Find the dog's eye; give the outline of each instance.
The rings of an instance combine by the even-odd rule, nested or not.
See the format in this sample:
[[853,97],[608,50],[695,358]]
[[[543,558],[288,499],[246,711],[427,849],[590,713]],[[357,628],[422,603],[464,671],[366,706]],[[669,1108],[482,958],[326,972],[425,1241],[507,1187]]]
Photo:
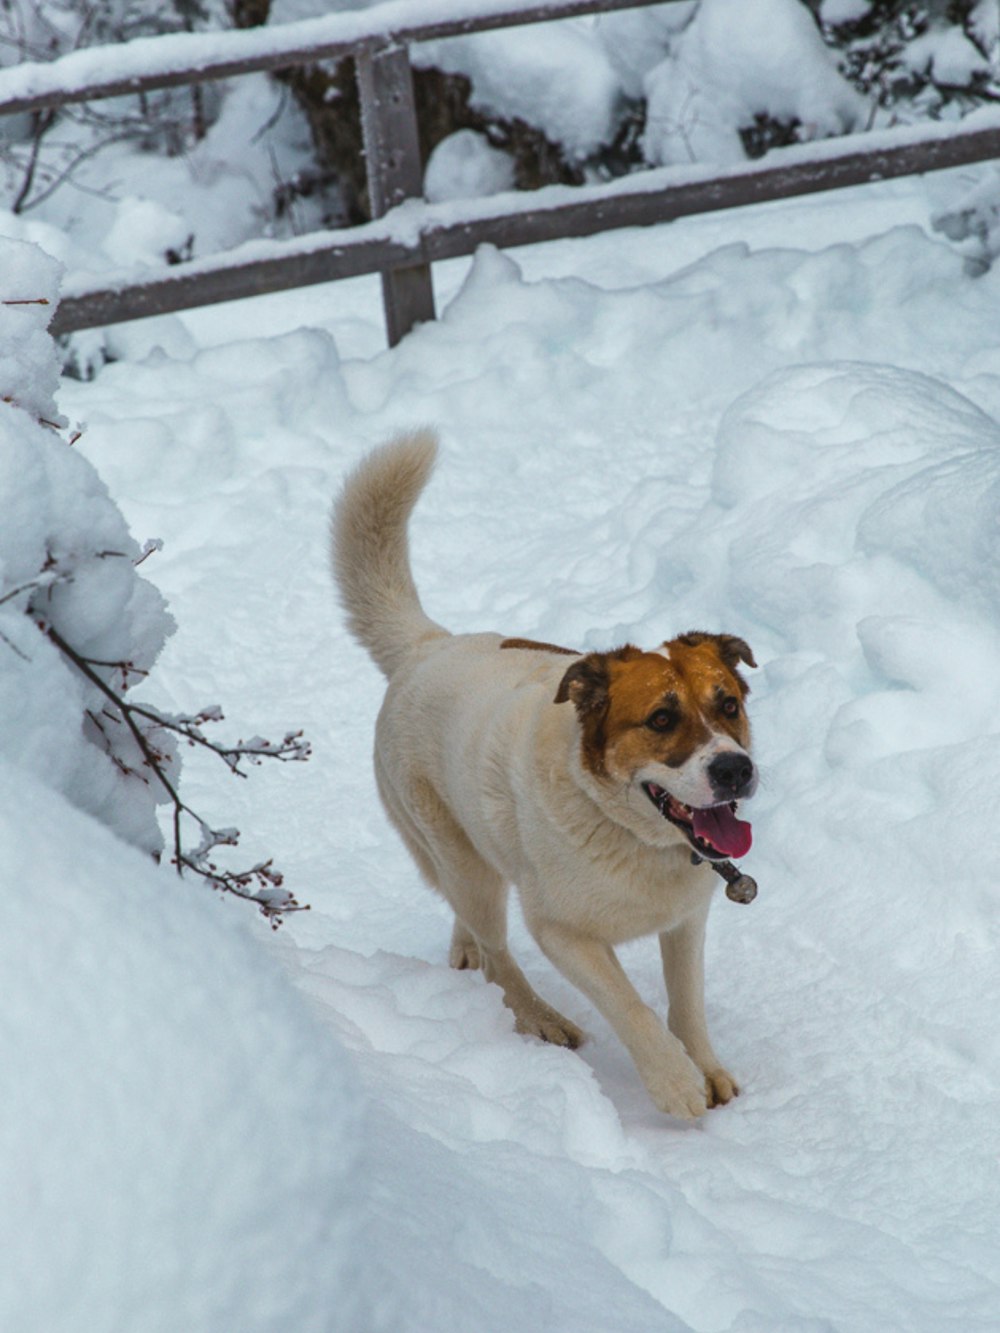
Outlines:
[[673,730],[677,723],[677,715],[670,709],[658,709],[647,718],[646,725],[652,730],[663,733]]
[[721,710],[724,716],[728,718],[735,718],[739,715],[740,707],[738,700],[734,696],[729,696],[724,699],[721,705]]

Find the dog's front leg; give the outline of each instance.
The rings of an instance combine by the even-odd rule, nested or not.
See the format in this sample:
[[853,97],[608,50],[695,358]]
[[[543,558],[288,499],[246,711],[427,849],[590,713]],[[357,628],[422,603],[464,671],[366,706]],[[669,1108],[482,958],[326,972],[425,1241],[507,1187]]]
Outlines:
[[704,908],[693,913],[672,930],[661,934],[659,940],[669,1004],[669,1028],[679,1039],[692,1059],[705,1074],[709,1105],[725,1104],[738,1094],[739,1089],[733,1077],[723,1068],[714,1051],[708,1034],[704,1003],[704,946],[708,904]]
[[706,1085],[703,1073],[690,1059],[679,1039],[670,1032],[650,1007],[643,1002],[623,970],[611,946],[559,924],[534,921],[530,927],[541,948],[557,968],[585,994],[605,1016],[627,1048],[655,1104],[666,1113],[691,1119],[707,1111]]

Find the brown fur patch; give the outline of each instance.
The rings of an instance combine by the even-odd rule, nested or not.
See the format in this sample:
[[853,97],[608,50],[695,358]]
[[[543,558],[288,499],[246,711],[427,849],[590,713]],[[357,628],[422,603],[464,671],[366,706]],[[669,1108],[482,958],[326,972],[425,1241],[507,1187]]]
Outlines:
[[[745,748],[749,743],[749,726],[742,702],[750,689],[732,662],[728,636],[686,635],[663,645],[670,654],[670,659],[685,679],[699,707],[714,729],[724,731]],[[729,716],[723,707],[726,702],[734,700],[737,706],[735,716]],[[746,651],[747,657],[740,656],[739,660],[748,660],[753,665],[752,653],[742,640],[735,640]]]
[[632,645],[626,645],[620,649],[610,653],[591,653],[578,660],[567,670],[560,683],[554,702],[561,703],[572,700],[581,723],[583,763],[589,770],[601,774],[605,773],[604,758],[607,743],[605,725],[610,703],[611,671],[613,665],[631,661],[644,654]]
[[[641,657],[622,665],[609,686],[609,706],[605,738],[605,769],[625,779],[652,759],[677,768],[689,759],[696,750],[708,741],[710,733],[696,695],[680,670],[670,661],[658,653],[644,653]],[[665,733],[648,726],[649,718],[662,709],[670,712],[676,720],[672,728]]]

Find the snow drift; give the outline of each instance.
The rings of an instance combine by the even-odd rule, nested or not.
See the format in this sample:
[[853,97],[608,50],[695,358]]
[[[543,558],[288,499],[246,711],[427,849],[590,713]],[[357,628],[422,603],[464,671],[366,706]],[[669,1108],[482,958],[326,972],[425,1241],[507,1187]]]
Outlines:
[[6,1259],[0,1279],[0,1316],[5,1327],[29,1333],[72,1333],[129,1328],[137,1333],[219,1333],[225,1328],[353,1333],[363,1325],[365,1195],[360,1091],[337,1042],[320,1030],[277,966],[243,935],[204,890],[173,880],[7,759],[0,761],[0,863],[5,891],[5,1002],[0,1051],[6,1081],[5,1112],[0,1129],[0,1182],[4,1203],[1,1231]]

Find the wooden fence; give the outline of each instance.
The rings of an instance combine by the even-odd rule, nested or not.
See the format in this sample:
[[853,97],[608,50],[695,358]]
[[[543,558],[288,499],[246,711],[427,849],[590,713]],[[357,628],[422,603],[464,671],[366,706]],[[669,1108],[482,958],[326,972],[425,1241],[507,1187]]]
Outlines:
[[161,275],[68,289],[51,323],[52,332],[61,333],[368,273],[381,273],[387,333],[392,345],[417,323],[435,317],[430,265],[436,261],[470,254],[482,243],[510,247],[624,227],[659,223],[688,215],[1000,158],[1000,115],[977,117],[975,130],[943,124],[860,135],[771,152],[766,160],[713,176],[707,167],[669,168],[640,173],[597,187],[554,187],[441,208],[421,203],[422,176],[409,49],[422,41],[585,14],[638,7],[665,0],[560,0],[511,11],[508,0],[477,0],[475,10],[462,11],[461,0],[390,0],[371,9],[270,28],[211,34],[177,34],[77,52],[47,64],[23,65],[0,72],[0,116],[331,59],[354,58],[359,89],[368,186],[375,222],[284,242],[252,242],[230,253],[164,269]]

